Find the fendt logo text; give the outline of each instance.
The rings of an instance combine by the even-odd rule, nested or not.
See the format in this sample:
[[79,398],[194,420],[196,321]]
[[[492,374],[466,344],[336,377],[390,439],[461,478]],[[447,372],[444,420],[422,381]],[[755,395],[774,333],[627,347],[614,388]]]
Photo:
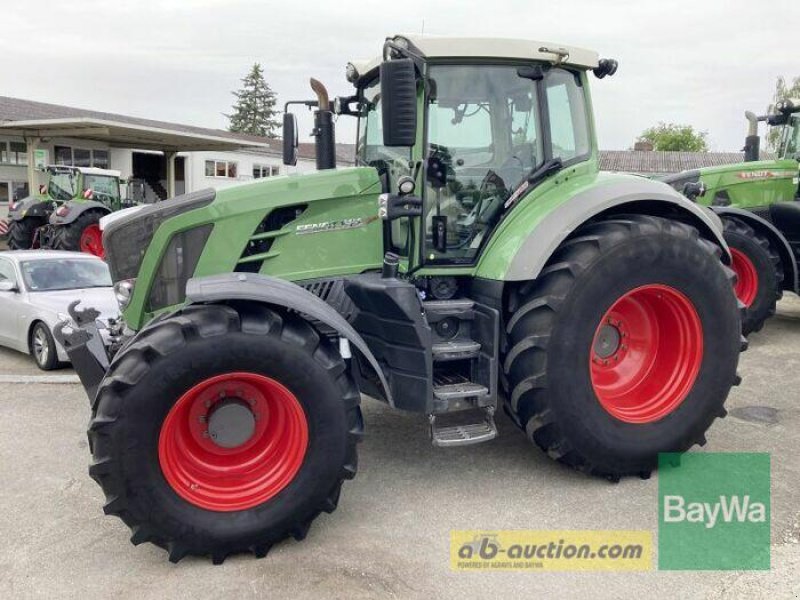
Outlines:
[[750,495],[738,496],[719,496],[719,501],[715,503],[705,502],[687,502],[683,496],[665,495],[663,499],[663,518],[665,522],[670,523],[686,522],[703,524],[708,529],[715,527],[718,522],[730,523],[739,522],[762,523],[766,521],[767,515],[767,510],[764,503],[751,500]]

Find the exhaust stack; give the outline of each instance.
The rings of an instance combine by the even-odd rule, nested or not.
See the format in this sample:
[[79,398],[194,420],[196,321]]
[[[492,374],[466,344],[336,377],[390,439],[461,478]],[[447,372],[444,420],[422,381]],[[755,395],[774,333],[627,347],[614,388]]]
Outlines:
[[328,92],[324,85],[318,80],[311,78],[310,84],[318,100],[318,109],[314,113],[314,129],[311,135],[316,138],[315,149],[317,170],[332,169],[336,168],[335,137],[335,130]]
[[755,113],[749,111],[745,112],[745,116],[748,121],[748,132],[745,140],[744,157],[745,162],[751,162],[758,161],[760,157],[760,138],[758,134],[758,122],[764,119],[758,117]]

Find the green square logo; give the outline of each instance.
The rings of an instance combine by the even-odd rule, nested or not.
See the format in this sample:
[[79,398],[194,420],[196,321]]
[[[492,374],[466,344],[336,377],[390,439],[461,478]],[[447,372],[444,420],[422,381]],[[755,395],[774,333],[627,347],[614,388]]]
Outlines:
[[770,455],[765,453],[688,453],[683,455],[662,453],[659,457],[659,527],[658,554],[659,570],[768,570],[770,566]]

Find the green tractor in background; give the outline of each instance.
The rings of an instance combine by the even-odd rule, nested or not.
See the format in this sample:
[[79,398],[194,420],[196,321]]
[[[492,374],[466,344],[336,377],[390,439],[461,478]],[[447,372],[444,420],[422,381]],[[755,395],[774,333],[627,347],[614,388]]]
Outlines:
[[[688,171],[664,178],[667,183],[697,202],[711,207],[722,219],[725,229],[725,238],[730,247],[737,276],[736,294],[746,307],[742,325],[745,334],[760,330],[766,320],[774,314],[777,302],[785,291],[800,293],[798,266],[800,259],[800,98],[778,103],[774,114],[762,116],[745,113],[750,125],[745,147],[745,163]],[[759,160],[760,151],[759,122],[783,128],[776,160]]]
[[28,197],[11,204],[8,213],[9,222],[8,245],[10,249],[49,248],[53,249],[86,252],[103,258],[104,252],[99,222],[101,217],[131,205],[122,198],[119,172],[105,169],[65,166],[50,166],[46,168],[47,184],[41,187],[38,195]]
[[[285,176],[223,190],[206,190],[109,218],[104,233],[106,255],[124,318],[107,350],[98,341],[93,310],[70,306],[71,318],[56,329],[92,401],[90,473],[106,493],[105,511],[131,526],[133,543],[151,542],[166,549],[172,562],[188,555],[210,555],[216,564],[237,551],[264,556],[272,545],[288,537],[303,539],[316,516],[336,509],[343,481],[355,477],[363,422],[359,404],[362,392],[428,420],[433,445],[447,447],[487,442],[496,437],[495,413],[501,406],[518,428],[550,457],[581,472],[615,481],[626,475],[649,477],[660,452],[680,452],[705,441],[705,432],[724,411],[743,344],[728,252],[719,218],[663,183],[631,176],[600,173],[588,75],[612,76],[618,64],[587,50],[528,41],[395,36],[386,40],[382,58],[346,68],[354,93],[331,101],[323,85],[312,79],[317,161],[318,172]],[[358,118],[357,167],[335,169],[334,116]],[[297,123],[290,112],[284,117],[284,162],[296,161]]]

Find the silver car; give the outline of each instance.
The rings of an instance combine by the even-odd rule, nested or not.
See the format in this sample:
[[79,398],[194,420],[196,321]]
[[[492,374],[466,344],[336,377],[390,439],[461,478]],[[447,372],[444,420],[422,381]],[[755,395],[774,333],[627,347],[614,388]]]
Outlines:
[[41,250],[0,251],[0,345],[31,354],[40,369],[50,370],[69,360],[64,348],[53,339],[52,330],[58,322],[67,319],[67,307],[73,300],[81,300],[81,307],[93,307],[100,311],[100,322],[107,324],[109,318],[118,318],[119,311],[107,265],[100,259],[85,253]]

